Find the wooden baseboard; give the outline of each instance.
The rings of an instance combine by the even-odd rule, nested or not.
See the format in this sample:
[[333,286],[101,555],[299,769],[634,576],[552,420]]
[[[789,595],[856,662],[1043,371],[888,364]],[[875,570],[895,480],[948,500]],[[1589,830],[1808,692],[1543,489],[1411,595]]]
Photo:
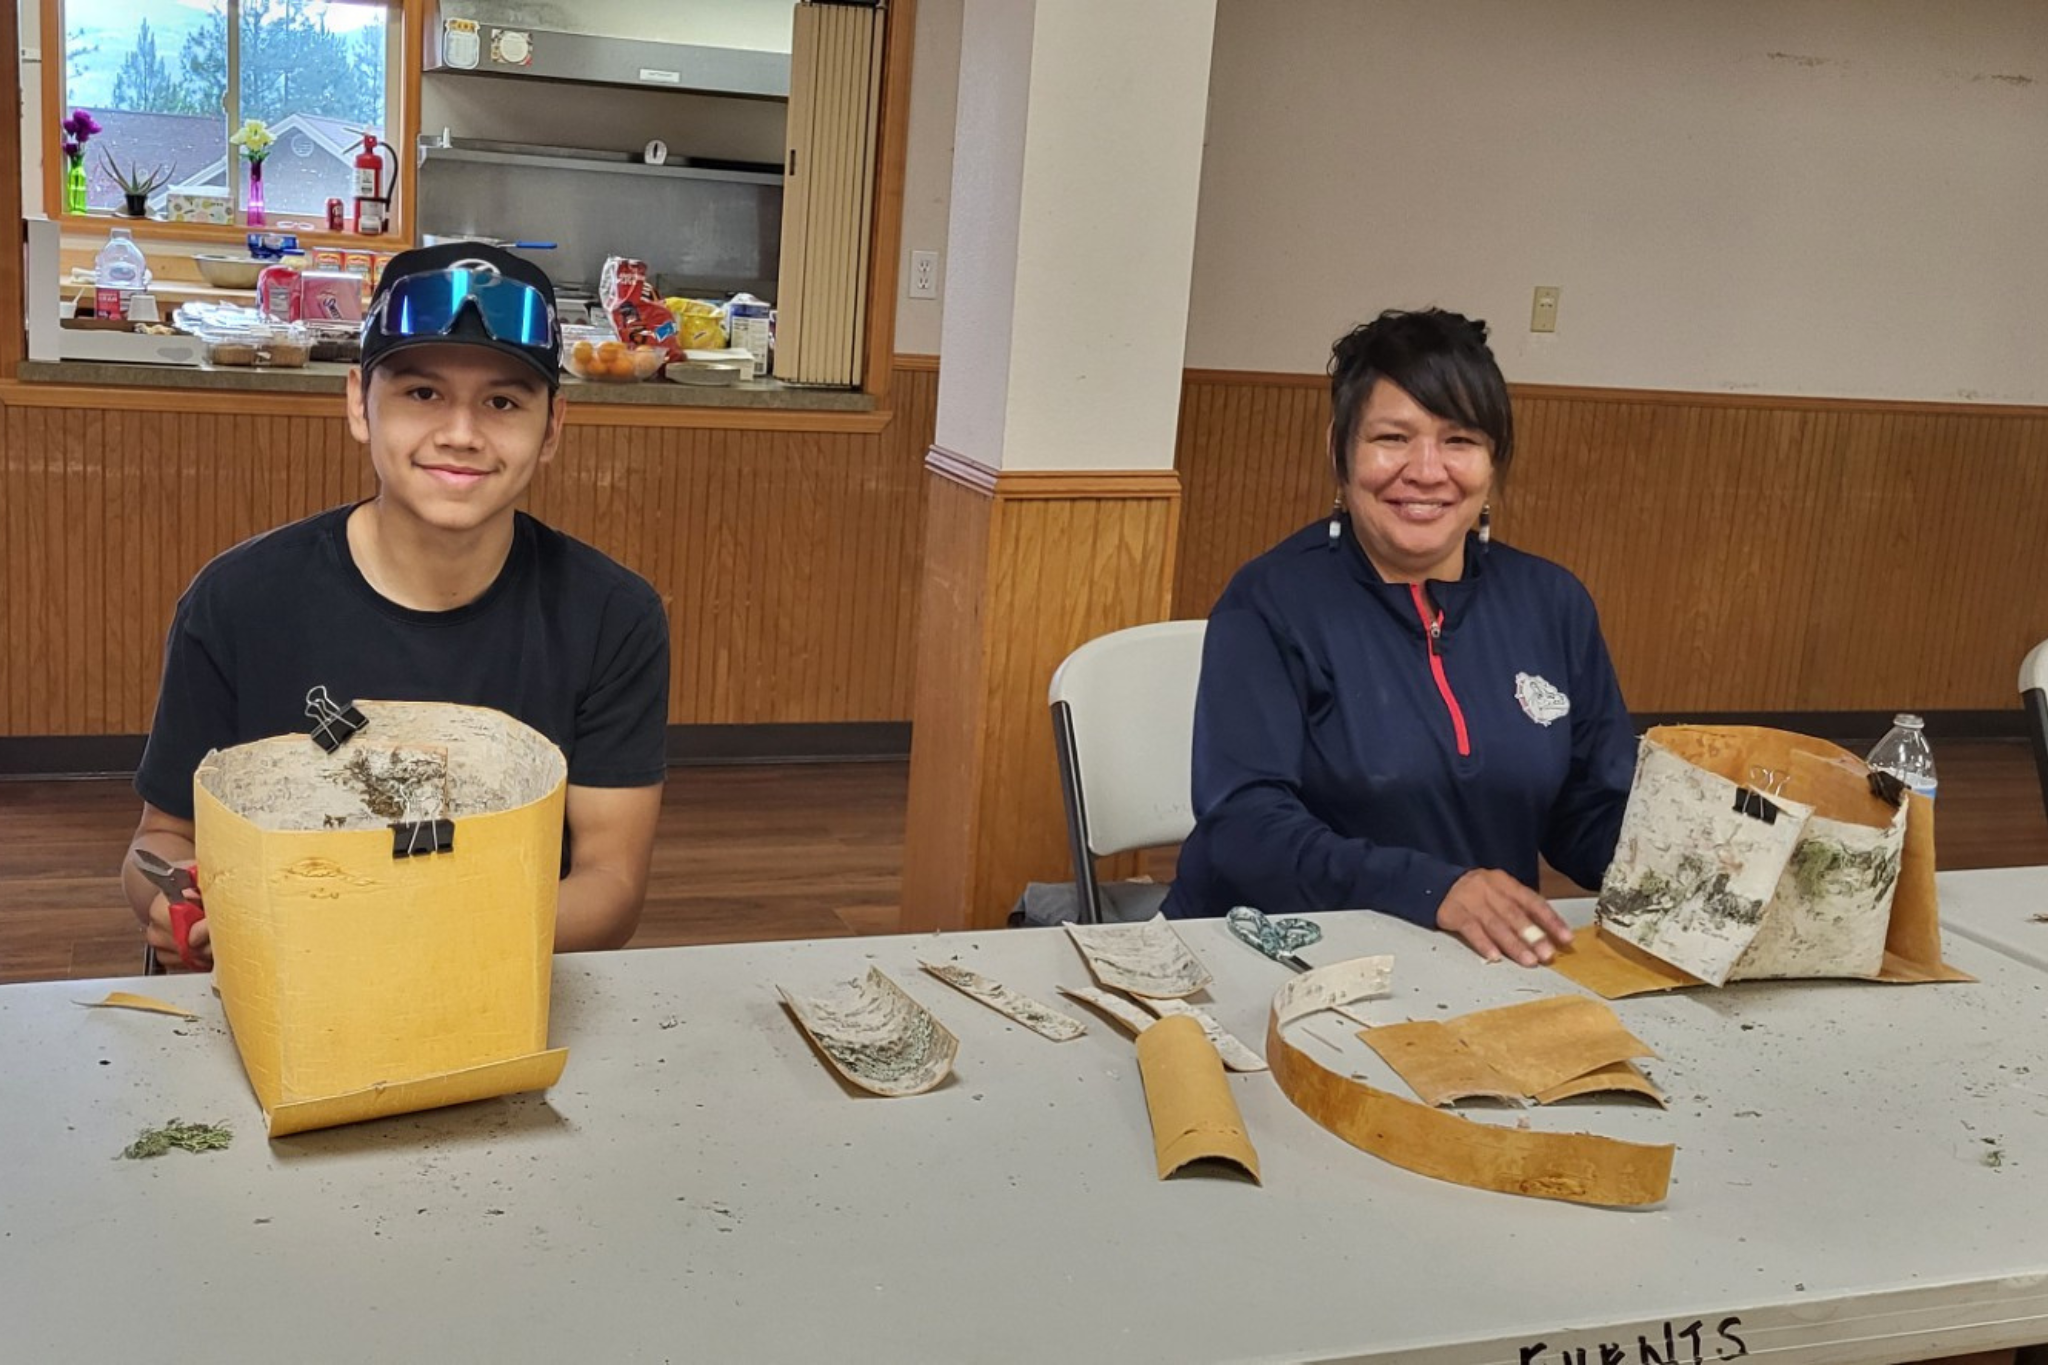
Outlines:
[[[809,723],[744,725],[677,725],[667,728],[667,762],[672,768],[734,764],[904,761],[909,757],[911,726],[906,722]],[[133,776],[142,757],[146,735],[125,734],[16,737],[0,737],[0,780]]]
[[[1658,713],[1631,713],[1638,732],[1662,725],[1764,726],[1815,736],[1858,752],[1869,749],[1891,729],[1895,713],[1888,710],[1854,711]],[[1937,748],[1944,739],[2024,741],[2028,734],[2024,710],[2009,710],[1964,710],[1928,711],[1921,714],[1930,744]]]

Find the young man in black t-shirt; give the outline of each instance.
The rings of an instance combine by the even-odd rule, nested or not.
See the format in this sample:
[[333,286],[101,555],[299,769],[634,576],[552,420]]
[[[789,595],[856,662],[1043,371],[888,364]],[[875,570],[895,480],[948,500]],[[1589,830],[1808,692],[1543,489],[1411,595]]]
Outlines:
[[[431,700],[495,707],[550,737],[568,756],[566,852],[556,931],[558,951],[621,946],[641,916],[664,774],[669,658],[666,620],[659,597],[645,581],[594,550],[515,510],[516,501],[559,445],[564,417],[552,283],[534,265],[495,248],[464,242],[401,253],[386,267],[364,329],[362,364],[347,380],[350,431],[367,446],[380,484],[377,497],[264,533],[220,555],[200,572],[177,605],[156,714],[136,785],[145,805],[133,843],[175,863],[193,860],[193,773],[207,751],[308,728],[307,693],[319,686],[335,699]],[[128,860],[123,883],[148,941],[161,951],[176,948],[165,901]],[[197,963],[210,963],[203,920],[187,944]]]

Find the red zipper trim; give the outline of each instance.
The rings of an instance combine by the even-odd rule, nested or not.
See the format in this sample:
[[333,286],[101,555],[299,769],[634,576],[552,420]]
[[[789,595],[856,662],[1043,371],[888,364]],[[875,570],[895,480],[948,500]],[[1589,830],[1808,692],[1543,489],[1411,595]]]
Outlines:
[[1448,710],[1454,729],[1459,757],[1469,757],[1471,752],[1468,729],[1462,710],[1449,684],[1438,648],[1442,617],[1441,611],[1432,618],[1422,584],[1410,584],[1411,594],[1418,616],[1424,627],[1430,665],[1437,688]]

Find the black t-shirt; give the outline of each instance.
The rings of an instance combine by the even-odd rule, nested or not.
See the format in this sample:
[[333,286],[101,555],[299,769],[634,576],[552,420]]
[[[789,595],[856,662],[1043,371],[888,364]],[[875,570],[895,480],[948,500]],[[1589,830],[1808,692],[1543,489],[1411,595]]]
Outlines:
[[440,701],[496,708],[547,736],[567,755],[569,784],[607,788],[651,785],[664,779],[669,665],[667,622],[660,599],[648,583],[599,552],[519,512],[509,556],[498,577],[478,599],[457,609],[435,612],[407,609],[379,595],[362,575],[349,551],[345,526],[353,507],[339,507],[258,536],[225,552],[201,570],[179,602],[169,636],[155,719],[135,785],[144,800],[174,816],[192,818],[192,775],[208,751],[282,734],[310,732],[306,693],[322,685],[334,700]]

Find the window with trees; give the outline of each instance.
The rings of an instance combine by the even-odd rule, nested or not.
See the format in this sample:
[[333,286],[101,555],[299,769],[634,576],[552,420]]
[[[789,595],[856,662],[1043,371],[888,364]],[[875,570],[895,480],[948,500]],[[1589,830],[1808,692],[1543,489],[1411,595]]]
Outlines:
[[350,197],[355,146],[367,131],[382,140],[396,110],[401,65],[397,0],[45,0],[46,12],[57,11],[63,40],[62,86],[51,103],[65,116],[77,108],[90,112],[100,129],[82,148],[89,210],[116,209],[123,203],[121,173],[164,173],[152,207],[180,189],[230,191],[237,210],[247,201],[248,163],[228,137],[248,119],[262,120],[272,135],[262,172],[268,214],[321,218],[327,199]]

